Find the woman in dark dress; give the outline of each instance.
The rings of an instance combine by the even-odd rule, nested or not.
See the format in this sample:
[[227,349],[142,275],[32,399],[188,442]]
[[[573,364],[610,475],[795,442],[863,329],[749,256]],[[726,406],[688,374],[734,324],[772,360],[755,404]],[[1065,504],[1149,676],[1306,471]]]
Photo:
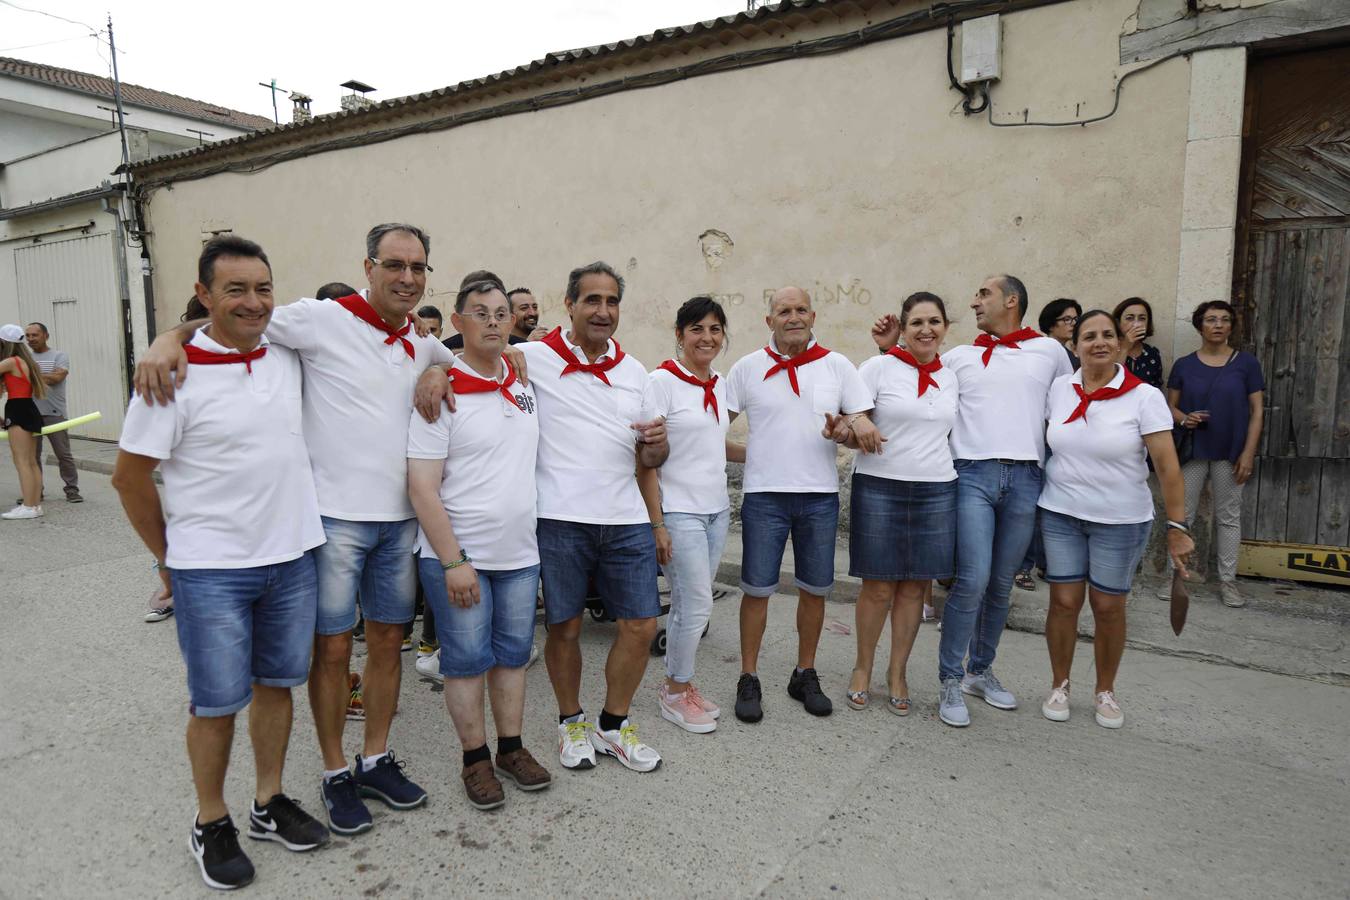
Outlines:
[[1142,381],[1158,389],[1163,390],[1163,367],[1160,353],[1156,347],[1145,341],[1154,334],[1152,309],[1147,301],[1138,297],[1130,297],[1118,304],[1113,313],[1121,328],[1122,363],[1126,369]]

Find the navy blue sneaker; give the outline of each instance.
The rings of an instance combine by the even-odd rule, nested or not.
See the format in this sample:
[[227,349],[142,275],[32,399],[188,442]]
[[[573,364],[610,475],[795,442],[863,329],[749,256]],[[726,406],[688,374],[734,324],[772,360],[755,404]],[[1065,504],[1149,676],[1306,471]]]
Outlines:
[[356,763],[353,768],[355,781],[360,794],[365,797],[373,797],[380,800],[393,809],[406,810],[423,805],[427,799],[427,793],[403,774],[404,762],[396,760],[391,749],[368,772],[364,768],[361,755],[356,755]]
[[345,772],[330,780],[326,778],[321,785],[321,799],[327,811],[329,827],[334,833],[349,835],[361,834],[374,826],[372,816],[358,794],[357,786],[350,772]]

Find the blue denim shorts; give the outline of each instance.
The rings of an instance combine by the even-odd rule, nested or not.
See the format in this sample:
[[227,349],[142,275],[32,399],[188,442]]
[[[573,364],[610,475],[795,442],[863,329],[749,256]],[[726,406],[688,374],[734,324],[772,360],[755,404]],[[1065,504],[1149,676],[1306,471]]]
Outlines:
[[536,522],[547,624],[554,624],[574,619],[582,614],[592,578],[608,613],[616,619],[654,618],[660,615],[655,541],[650,524],[605,525],[540,518]]
[[744,494],[741,511],[743,548],[741,588],[746,595],[759,598],[768,597],[778,589],[783,554],[790,535],[793,547],[795,585],[810,594],[825,596],[833,586],[836,532],[838,522],[839,500],[837,493],[755,492]]
[[404,624],[414,619],[417,578],[413,555],[417,533],[417,520],[356,522],[324,516],[322,521],[327,541],[314,551],[319,589],[318,612],[315,630],[319,635],[336,635],[352,630],[356,624],[357,594],[359,589],[361,608],[366,619],[377,623]]
[[854,473],[852,480],[849,545],[850,553],[850,575],[867,580],[892,581],[945,579],[953,577],[955,568],[956,514],[957,481],[927,482],[905,481]]
[[191,715],[202,717],[229,716],[248,705],[252,697],[252,684],[288,688],[303,684],[307,678],[314,637],[317,585],[313,550],[294,560],[274,565],[239,569],[177,569],[170,571],[179,646],[186,665]]
[[1128,524],[1107,524],[1091,522],[1041,508],[1041,525],[1047,565],[1046,581],[1053,583],[1072,583],[1086,581],[1094,588],[1104,593],[1123,596],[1129,592],[1152,529],[1152,521]]
[[538,564],[519,569],[493,571],[477,570],[481,601],[467,609],[450,603],[443,568],[439,560],[433,556],[419,558],[418,569],[425,600],[433,609],[436,635],[440,648],[440,672],[444,677],[461,678],[478,676],[495,667],[519,668],[527,665],[532,648],[540,569]]

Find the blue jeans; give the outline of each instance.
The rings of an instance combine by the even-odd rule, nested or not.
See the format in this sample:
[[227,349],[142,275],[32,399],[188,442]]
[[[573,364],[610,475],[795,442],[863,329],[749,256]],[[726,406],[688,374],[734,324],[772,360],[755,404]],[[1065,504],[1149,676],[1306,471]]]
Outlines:
[[427,607],[434,610],[436,635],[440,646],[440,672],[444,677],[463,678],[478,676],[495,667],[520,668],[527,665],[532,647],[540,566],[535,565],[513,570],[477,570],[481,601],[467,608],[450,604],[445,581],[445,571],[435,555],[419,558],[419,573]]
[[1042,485],[1042,471],[1035,462],[1002,463],[997,460],[959,460],[955,461],[957,480],[957,576],[944,608],[939,655],[939,674],[942,679],[982,673],[992,666],[1007,618],[1012,580],[1027,551],[1035,525],[1037,505]]
[[839,502],[838,493],[755,492],[744,494],[741,511],[743,548],[741,590],[748,596],[762,598],[770,597],[778,588],[782,559],[787,541],[791,537],[794,554],[794,582],[799,589],[818,596],[827,596],[834,582],[834,562]]
[[607,611],[614,619],[641,619],[659,617],[661,610],[657,581],[658,576],[655,541],[650,524],[605,525],[539,518],[536,525],[547,624],[551,625],[577,618],[582,614],[592,578]]
[[414,619],[417,578],[413,554],[417,533],[417,520],[356,522],[324,516],[322,521],[327,541],[314,551],[319,587],[318,612],[315,630],[319,635],[336,635],[352,630],[357,622],[357,593],[359,588],[362,613],[367,620],[379,623],[404,624]]
[[186,666],[191,715],[203,717],[231,716],[252,700],[252,684],[288,688],[303,684],[307,678],[313,642],[317,588],[313,551],[291,561],[267,566],[232,569],[173,569],[171,573],[178,643]]
[[713,582],[724,550],[729,524],[730,513],[729,509],[711,515],[665,512],[663,518],[672,543],[672,560],[663,568],[671,587],[671,604],[667,627],[666,669],[668,677],[677,682],[688,683],[693,679],[695,653],[713,607]]

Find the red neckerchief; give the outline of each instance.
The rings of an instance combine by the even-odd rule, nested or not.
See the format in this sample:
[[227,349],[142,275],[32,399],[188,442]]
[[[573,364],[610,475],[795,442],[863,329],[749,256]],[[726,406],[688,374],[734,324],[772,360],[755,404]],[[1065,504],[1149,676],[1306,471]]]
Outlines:
[[337,298],[333,301],[347,310],[355,316],[388,336],[383,343],[391,345],[397,341],[401,342],[410,359],[415,359],[415,348],[406,336],[411,331],[411,321],[406,321],[401,329],[394,329],[375,311],[366,298],[357,293],[345,297]]
[[615,350],[614,355],[606,361],[590,364],[582,363],[566,344],[561,335],[561,327],[558,326],[541,340],[567,363],[561,372],[560,377],[576,372],[590,373],[607,385],[611,384],[605,373],[614,368],[625,356],[617,341],[613,341]]
[[189,363],[203,365],[244,363],[248,375],[252,373],[251,362],[264,356],[267,351],[267,345],[261,345],[253,350],[246,353],[218,353],[189,343],[183,347]]
[[720,422],[720,415],[717,401],[713,390],[719,378],[715,373],[708,381],[702,381],[681,369],[674,360],[667,360],[658,367],[673,375],[678,379],[688,384],[701,387],[704,393],[703,406],[705,410],[711,409],[716,420]]
[[898,347],[892,347],[887,354],[917,369],[919,377],[918,390],[917,396],[921,398],[929,386],[940,390],[939,386],[931,374],[943,368],[939,356],[935,355],[931,361],[925,364],[921,364],[907,351]]
[[998,339],[987,333],[982,333],[974,340],[974,346],[986,348],[982,358],[983,365],[987,368],[995,346],[1003,346],[1012,349],[1019,349],[1019,342],[1041,337],[1040,333],[1029,327],[1024,327]]
[[764,380],[768,379],[780,371],[787,370],[791,388],[796,395],[801,396],[796,372],[796,368],[818,360],[828,355],[830,351],[818,343],[792,357],[784,357],[767,346],[763,349],[776,363],[765,373]]
[[1086,420],[1087,408],[1091,402],[1111,399],[1127,393],[1144,382],[1124,368],[1124,376],[1120,387],[1116,388],[1106,387],[1099,388],[1090,394],[1086,393],[1080,383],[1074,382],[1072,385],[1079,398],[1079,403],[1070,416],[1062,424],[1068,424],[1079,418]]
[[450,369],[449,377],[453,387],[453,392],[458,395],[499,391],[508,402],[519,408],[519,404],[508,388],[516,382],[516,375],[509,364],[503,359],[506,374],[504,379],[500,382],[479,377],[458,367]]

